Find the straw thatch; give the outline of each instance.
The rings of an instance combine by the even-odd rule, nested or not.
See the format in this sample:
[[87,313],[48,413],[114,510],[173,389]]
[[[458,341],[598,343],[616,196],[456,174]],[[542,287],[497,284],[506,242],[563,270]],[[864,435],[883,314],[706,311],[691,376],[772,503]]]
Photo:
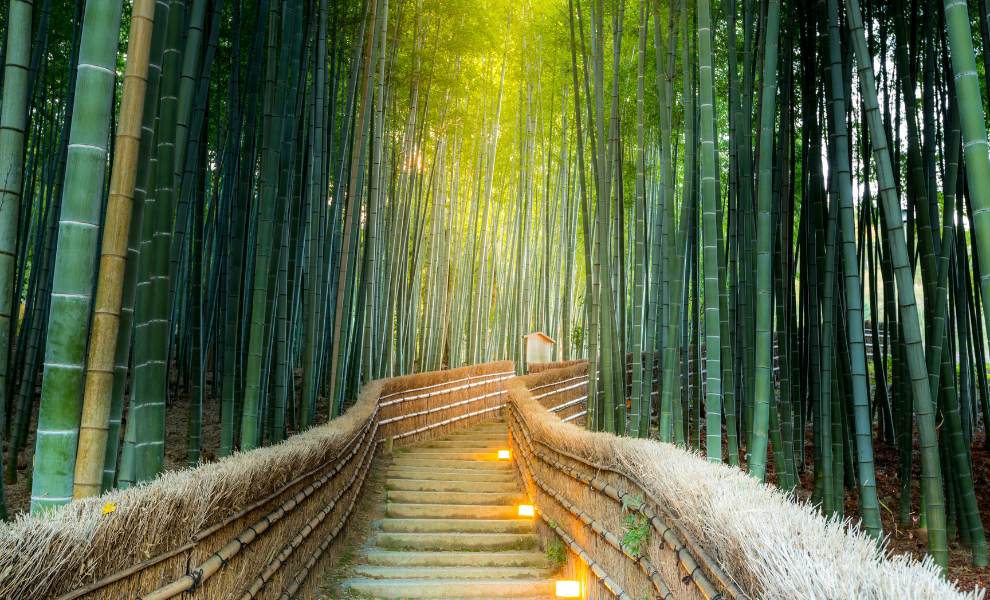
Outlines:
[[578,364],[587,363],[589,359],[575,359],[577,360],[549,362],[531,362],[527,364],[528,368],[530,374],[535,374],[552,370],[570,367]]
[[[706,555],[743,597],[777,599],[850,598],[893,599],[912,598],[981,599],[984,591],[965,593],[940,577],[930,559],[921,562],[902,555],[889,557],[853,522],[823,519],[813,507],[796,503],[772,486],[760,484],[737,469],[705,460],[700,455],[658,442],[590,432],[561,421],[532,398],[530,388],[546,383],[554,376],[549,373],[507,380],[514,451],[526,453],[523,426],[536,448],[575,469],[589,471],[589,464],[608,469],[591,472],[633,497],[640,493],[635,484],[642,486],[646,505],[659,514],[669,511],[696,557]],[[627,555],[600,540],[600,536],[536,484],[528,484],[538,508],[563,527],[626,590],[638,598],[649,584],[642,570]],[[520,469],[528,469],[576,507],[587,513],[605,530],[622,537],[622,506],[611,498],[533,457],[530,462],[520,461]],[[648,554],[676,597],[697,597],[697,587],[681,585],[683,565],[670,569],[671,550],[661,549],[657,534],[650,538]],[[561,380],[569,376],[563,369],[556,374]]]
[[[285,590],[293,597],[303,597],[315,590],[320,578],[308,577],[336,553],[378,442],[386,436],[402,436],[402,442],[415,443],[501,415],[505,397],[503,380],[513,374],[511,361],[371,382],[363,387],[356,403],[344,415],[328,424],[292,437],[282,443],[181,472],[163,473],[155,482],[75,502],[41,516],[23,516],[0,529],[0,599],[169,597],[196,584],[194,598],[237,598],[253,590],[253,598],[278,598]],[[112,502],[114,510],[103,511]]]

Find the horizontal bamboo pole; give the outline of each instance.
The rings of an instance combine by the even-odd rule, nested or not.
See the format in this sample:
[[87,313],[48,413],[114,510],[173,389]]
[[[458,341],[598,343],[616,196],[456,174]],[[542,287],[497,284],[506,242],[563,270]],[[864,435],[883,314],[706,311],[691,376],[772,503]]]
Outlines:
[[[672,600],[674,596],[647,555],[643,554],[636,554],[613,533],[608,531],[596,520],[583,510],[570,503],[565,497],[535,474],[532,467],[528,466],[530,453],[524,446],[514,439],[527,465],[526,475],[548,495],[552,497],[562,506],[576,518],[582,522],[596,534],[637,564],[654,585],[660,600]],[[706,596],[707,600],[712,600],[712,596]]]
[[[504,408],[506,404],[500,404],[500,405],[484,409],[449,419],[414,430],[393,436],[394,439],[399,439],[427,431],[434,428],[468,418]],[[385,440],[380,438],[379,442],[383,442]],[[502,393],[508,393],[503,391]]]
[[[486,378],[493,379],[500,376],[507,376],[499,379],[507,379],[514,376],[514,371],[507,371],[496,373],[488,373],[430,385],[419,388],[401,390],[382,395],[379,400],[381,406],[386,406],[392,403],[390,402],[383,403],[380,401],[390,398],[394,396],[406,394],[413,392],[418,392],[431,389],[477,379]],[[451,390],[440,390],[445,392]]]
[[271,578],[286,562],[293,553],[326,518],[344,495],[351,489],[358,477],[359,473],[366,473],[370,468],[370,460],[374,457],[374,453],[368,451],[378,445],[374,442],[366,445],[359,463],[347,484],[328,502],[324,500],[324,506],[300,531],[269,564],[256,579],[246,592],[242,595],[241,600],[254,600]]
[[380,421],[379,424],[383,425],[419,416],[423,416],[460,406],[465,405],[496,396],[507,393],[503,390],[479,396],[458,402],[432,408],[427,410],[411,413],[401,415]]
[[312,569],[322,556],[331,543],[345,526],[361,492],[367,474],[370,469],[365,469],[361,474],[361,478],[358,487],[358,492],[353,495],[347,510],[342,518],[328,535],[320,546],[316,549],[302,569],[297,573],[293,580],[278,597],[278,600],[290,600],[294,598],[299,589],[308,576]]
[[[329,472],[282,504],[279,508],[249,527],[199,565],[197,569],[191,569],[190,573],[169,584],[138,598],[138,600],[166,600],[187,591],[192,591],[213,575],[232,558],[237,555],[247,546],[263,534],[272,526],[297,507],[343,469],[355,455],[359,446],[357,446]],[[377,431],[377,426],[371,436]],[[362,437],[362,443],[367,434]]]
[[547,521],[544,515],[540,514],[540,516],[547,524],[568,546],[589,568],[618,600],[633,600],[633,598],[622,589],[604,570],[601,566],[588,555],[586,551],[577,544],[572,537],[557,524]]
[[[537,386],[531,388],[526,388],[531,392],[553,386],[571,382],[579,380],[583,380],[586,382],[588,378],[587,374],[583,374],[578,376]],[[534,399],[538,398],[538,396],[534,396]]]
[[536,396],[532,396],[533,399],[536,400],[559,393],[582,387],[587,385],[587,381],[585,377],[585,381],[562,388],[552,390]]
[[564,403],[547,410],[552,413],[556,413],[571,407],[587,401],[587,396],[583,396],[581,397]]
[[579,418],[584,416],[587,414],[587,410],[583,411],[562,419],[562,422],[569,422],[573,420],[579,419]]
[[[699,569],[713,571],[713,565],[706,558],[701,560],[702,566],[689,550],[687,546],[674,531],[647,506],[640,504],[638,507],[626,506],[630,510],[642,514],[645,518],[677,555],[685,571],[689,573],[699,590],[706,598],[711,599],[719,596],[718,591],[704,573],[698,574]],[[629,494],[618,489],[597,477],[583,473],[556,460],[535,449],[527,427],[517,409],[510,403],[510,421],[519,427],[523,437],[533,454],[546,464],[599,492],[621,504]],[[742,598],[742,594],[733,586],[726,585],[727,579],[719,578],[720,582],[733,598]],[[552,448],[553,451],[566,455],[576,461],[592,466],[586,461],[580,458]],[[635,482],[630,476],[596,465],[598,469],[610,471],[630,481]],[[662,505],[651,496],[658,506]]]
[[379,404],[382,408],[402,403],[402,402],[428,398],[470,388],[508,379],[512,377],[507,376],[468,384],[452,388],[434,391],[429,393],[412,396],[404,396],[398,399]]

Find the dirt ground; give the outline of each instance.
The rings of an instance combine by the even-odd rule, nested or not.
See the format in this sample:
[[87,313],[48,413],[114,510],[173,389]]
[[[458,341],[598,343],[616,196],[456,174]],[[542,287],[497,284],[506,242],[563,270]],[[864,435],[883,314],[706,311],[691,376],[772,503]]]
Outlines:
[[[170,400],[166,407],[165,458],[165,471],[177,471],[187,468],[188,439],[188,423],[190,392],[183,386]],[[217,397],[204,397],[202,432],[202,458],[205,463],[215,460],[220,443],[220,409],[221,399]],[[19,514],[28,512],[30,508],[30,490],[26,489],[28,454],[19,465],[16,484],[7,484],[5,488],[8,518],[12,520]],[[321,397],[317,400],[315,425],[326,424],[328,414],[326,397]],[[26,448],[33,449],[38,415],[38,401],[34,406]],[[205,394],[212,393],[212,371],[205,375]],[[295,372],[297,403],[301,384],[301,368]],[[5,438],[3,444],[4,460],[6,456],[9,440]],[[36,389],[36,394],[40,394],[40,377]],[[299,431],[290,428],[287,433],[291,435]],[[125,407],[124,422],[126,426],[127,412]]]

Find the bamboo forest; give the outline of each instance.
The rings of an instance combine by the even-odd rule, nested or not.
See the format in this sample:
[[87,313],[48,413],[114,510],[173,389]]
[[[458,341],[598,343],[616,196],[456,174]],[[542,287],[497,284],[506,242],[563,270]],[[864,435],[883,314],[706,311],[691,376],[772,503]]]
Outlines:
[[[981,0],[0,0],[0,436],[3,448],[0,528],[66,513],[85,499],[135,491],[326,428],[332,432],[373,382],[511,360],[507,379],[580,364],[587,381],[576,428],[681,449],[682,457],[720,463],[840,531],[870,539],[880,556],[909,555],[962,591],[990,587],[986,526],[990,526],[990,150],[987,127],[990,6]],[[512,443],[527,447],[506,404]]]

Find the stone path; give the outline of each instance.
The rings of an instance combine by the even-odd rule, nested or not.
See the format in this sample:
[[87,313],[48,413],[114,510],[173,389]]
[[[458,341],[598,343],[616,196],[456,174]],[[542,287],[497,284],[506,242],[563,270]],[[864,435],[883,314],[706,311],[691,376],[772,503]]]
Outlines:
[[355,577],[341,582],[351,595],[360,597],[389,598],[534,598],[554,595],[554,580],[532,530],[534,518],[518,516],[518,506],[529,501],[516,485],[510,463],[497,461],[497,450],[508,448],[506,423],[490,422],[470,430],[454,433],[444,439],[397,451],[388,474],[386,512],[374,547],[365,552],[353,569]]

